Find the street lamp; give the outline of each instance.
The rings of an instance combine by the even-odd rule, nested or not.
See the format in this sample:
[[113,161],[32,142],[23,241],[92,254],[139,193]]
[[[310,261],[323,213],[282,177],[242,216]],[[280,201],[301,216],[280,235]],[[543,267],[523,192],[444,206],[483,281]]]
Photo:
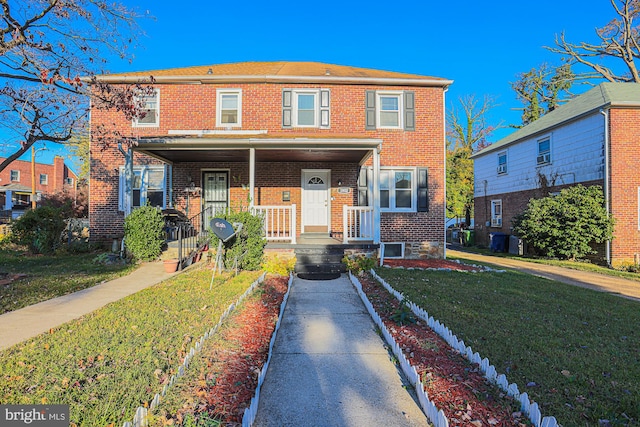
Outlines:
[[36,150],[34,146],[31,146],[31,187],[32,192],[31,193],[31,208],[36,209],[37,202],[36,201],[36,184],[35,175],[36,177],[35,170],[35,156],[37,151],[43,151],[48,149],[45,147]]

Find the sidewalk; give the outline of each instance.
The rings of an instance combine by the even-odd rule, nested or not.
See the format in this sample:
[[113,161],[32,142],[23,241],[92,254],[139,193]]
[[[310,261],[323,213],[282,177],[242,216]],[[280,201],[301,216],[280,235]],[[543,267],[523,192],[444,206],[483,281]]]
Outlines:
[[291,286],[290,295],[274,347],[272,357],[261,392],[255,427],[281,426],[307,427],[312,426],[427,426],[427,419],[405,385],[398,367],[394,365],[381,337],[376,333],[374,324],[349,279],[344,275],[337,279],[326,281],[313,281],[295,278]]
[[162,262],[150,262],[143,264],[130,274],[96,286],[7,313],[0,315],[0,351],[5,349],[72,320],[94,311],[110,303],[123,298],[162,281],[173,275],[165,272]]
[[597,273],[575,270],[567,268],[529,262],[511,258],[507,258],[496,256],[491,256],[468,252],[447,246],[447,257],[451,257],[493,264],[500,267],[515,269],[530,274],[562,282],[568,284],[607,293],[615,294],[627,298],[640,301],[640,281],[635,281]]

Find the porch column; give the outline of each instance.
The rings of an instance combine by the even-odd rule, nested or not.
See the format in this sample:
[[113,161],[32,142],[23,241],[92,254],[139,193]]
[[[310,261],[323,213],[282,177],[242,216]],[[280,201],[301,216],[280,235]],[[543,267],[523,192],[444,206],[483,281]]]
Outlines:
[[380,197],[379,181],[380,169],[380,164],[379,147],[377,147],[372,150],[373,158],[373,189],[372,193],[373,205],[373,244],[379,244],[381,240],[381,230]]
[[250,148],[249,151],[250,156],[249,159],[249,196],[250,194],[249,201],[249,207],[252,208],[254,207],[255,172],[255,148]]
[[118,144],[118,148],[125,158],[125,168],[124,166],[125,178],[124,205],[123,207],[125,218],[131,213],[133,198],[132,188],[133,178],[133,152],[130,147],[126,151],[122,148],[122,144]]

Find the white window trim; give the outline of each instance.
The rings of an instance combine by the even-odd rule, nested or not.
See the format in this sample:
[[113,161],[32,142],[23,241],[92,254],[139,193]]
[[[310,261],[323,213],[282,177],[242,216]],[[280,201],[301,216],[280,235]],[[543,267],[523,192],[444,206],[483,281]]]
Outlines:
[[[11,170],[10,173],[10,181],[13,182],[20,182],[20,170]],[[13,174],[14,172],[17,173],[17,179],[13,179]]]
[[[497,172],[498,176],[506,175],[508,172],[508,153],[506,150],[497,153]],[[505,161],[504,165],[500,165],[500,158],[503,154],[505,157]]]
[[[491,200],[491,227],[500,228],[502,227],[503,223],[503,208],[502,199],[493,199],[495,200]],[[495,214],[495,207],[498,203],[499,204],[501,208],[501,212],[499,216]]]
[[[417,212],[417,172],[416,167],[381,167],[380,171],[387,171],[392,173],[404,171],[410,172],[412,177],[411,181],[412,185],[411,190],[411,208],[402,208],[390,207],[395,205],[395,180],[392,180],[393,188],[389,188],[389,208],[380,206],[380,212]],[[379,191],[383,190],[379,184]]]
[[[145,177],[148,176],[145,172],[152,170],[157,171],[162,170],[164,178],[162,181],[162,188],[163,196],[162,209],[166,208],[167,198],[167,171],[165,165],[145,165],[141,166],[133,166],[133,172],[141,172],[140,203],[141,206],[145,206],[147,202],[147,192],[148,186]],[[125,170],[124,166],[120,166],[119,171],[119,175],[118,198],[119,204],[118,208],[120,212],[124,210],[125,186]],[[132,209],[139,207],[139,206],[131,206]]]
[[[39,177],[39,181],[40,185],[48,185],[48,174],[40,174]],[[43,176],[44,178],[44,183],[43,180]]]
[[[242,89],[228,89],[218,89],[216,92],[216,127],[231,128],[236,128],[242,126]],[[232,94],[237,95],[237,123],[222,123],[222,95],[230,95]]]
[[[292,91],[292,126],[302,128],[320,128],[320,90],[308,89],[296,89]],[[312,125],[298,124],[298,95],[314,95],[314,124]]]
[[[542,166],[547,165],[552,163],[551,152],[552,154],[552,141],[551,134],[543,137],[536,139],[536,166]],[[546,140],[550,141],[549,142],[549,152],[545,154],[540,154],[540,143]]]
[[156,128],[160,126],[160,88],[153,88],[156,96],[156,123],[139,123],[137,118],[134,118],[132,122],[132,126],[138,128]]
[[[401,91],[376,91],[376,127],[379,129],[404,129],[404,93]],[[392,96],[398,98],[398,126],[381,126],[381,107],[382,106],[381,99],[383,97],[390,97]]]
[[[383,259],[404,259],[405,255],[405,243],[403,242],[382,242],[381,247],[382,245],[382,255]],[[387,245],[400,245],[401,247],[401,255],[397,257],[393,257],[385,256],[384,252],[385,250]]]

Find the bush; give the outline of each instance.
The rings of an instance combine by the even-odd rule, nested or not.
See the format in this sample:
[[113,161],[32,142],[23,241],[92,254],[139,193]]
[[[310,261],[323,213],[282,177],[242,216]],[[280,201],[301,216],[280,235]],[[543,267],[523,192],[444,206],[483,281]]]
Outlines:
[[560,191],[559,195],[530,200],[527,209],[520,215],[514,218],[514,233],[524,240],[540,254],[546,256],[574,260],[596,252],[592,247],[592,243],[601,243],[612,238],[613,229],[613,217],[606,212],[602,188],[598,186],[585,187],[580,184]]
[[23,215],[12,223],[11,230],[12,241],[18,244],[27,246],[32,253],[37,254],[49,254],[54,252],[62,243],[62,234],[66,227],[63,209],[46,206],[26,211]]
[[[234,268],[237,258],[239,269],[252,271],[261,269],[266,241],[264,237],[263,225],[263,221],[261,217],[253,215],[249,212],[230,212],[218,215],[218,217],[224,219],[230,223],[243,223],[242,229],[236,236],[226,243],[226,249],[224,257],[224,264],[227,269]],[[216,248],[220,240],[214,235],[212,238],[212,247]]]
[[134,209],[125,219],[124,227],[125,233],[125,242],[127,249],[135,260],[147,261],[156,259],[161,254],[164,241],[164,222],[161,211],[155,207],[147,206]]
[[348,270],[354,274],[358,275],[365,271],[367,272],[374,268],[377,264],[376,259],[362,255],[352,257],[345,255],[342,260]]
[[289,276],[292,271],[294,271],[296,261],[296,257],[292,257],[280,258],[278,255],[268,256],[262,268],[266,273],[279,275],[282,276]]

